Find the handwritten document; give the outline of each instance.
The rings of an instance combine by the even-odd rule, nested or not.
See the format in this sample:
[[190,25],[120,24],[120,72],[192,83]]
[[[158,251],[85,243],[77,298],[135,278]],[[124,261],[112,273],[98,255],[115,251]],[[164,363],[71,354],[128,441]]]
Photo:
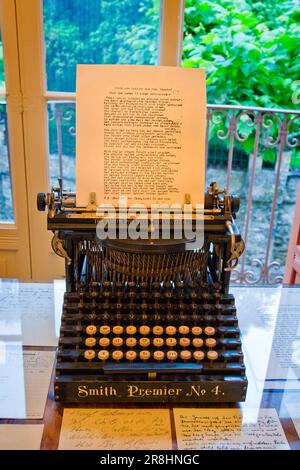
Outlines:
[[189,194],[194,205],[203,203],[205,179],[205,142],[206,108],[205,73],[204,69],[191,69],[157,66],[93,65],[77,65],[76,115],[76,169],[77,205],[87,205],[90,192],[96,192],[97,204],[108,203],[118,204],[120,194],[128,198],[128,204],[175,203],[182,205],[185,201],[185,195]]
[[300,385],[300,287],[291,288],[249,287],[247,288],[236,288],[232,289],[236,299],[237,308],[239,313],[240,326],[243,338],[243,346],[247,365],[253,372],[256,382],[261,384],[265,389],[299,389]]
[[64,412],[61,432],[60,436],[59,449],[64,450],[72,450],[81,449],[98,450],[102,449],[115,450],[131,450],[144,449],[155,450],[164,449],[168,450],[172,449],[171,428],[169,410],[163,409],[72,409],[66,408]]
[[253,413],[254,419],[251,419],[252,414],[248,410],[242,413],[240,409],[186,409],[174,408],[174,415],[178,449],[181,450],[209,450],[213,449],[220,450],[279,450],[290,449],[277,414],[275,409],[261,409],[257,417],[257,413]]
[[0,424],[0,450],[39,450],[40,448],[44,425],[42,424]]
[[19,344],[14,344],[0,343],[0,418],[23,419],[38,419],[43,418],[54,360],[55,355],[55,351],[22,351],[22,346]]
[[[55,322],[55,297],[56,293],[55,284],[51,283],[20,283],[16,281],[0,282],[0,339],[7,340],[21,340],[24,345],[37,346],[56,346],[58,341],[57,334],[58,333]],[[62,306],[62,297],[61,295],[59,308],[61,316]]]

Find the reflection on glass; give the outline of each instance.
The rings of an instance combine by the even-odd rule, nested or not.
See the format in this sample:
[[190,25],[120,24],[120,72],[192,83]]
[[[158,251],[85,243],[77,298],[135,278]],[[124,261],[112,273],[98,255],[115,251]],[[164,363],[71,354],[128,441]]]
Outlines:
[[75,91],[76,69],[76,63],[123,64],[156,64],[158,54],[159,0],[44,0],[44,27],[46,58],[47,88],[52,91]]
[[49,143],[49,154],[50,182],[51,186],[57,186],[57,179],[62,177],[64,190],[75,191],[75,177],[76,171],[75,162],[75,102],[59,102],[51,101],[48,103]]

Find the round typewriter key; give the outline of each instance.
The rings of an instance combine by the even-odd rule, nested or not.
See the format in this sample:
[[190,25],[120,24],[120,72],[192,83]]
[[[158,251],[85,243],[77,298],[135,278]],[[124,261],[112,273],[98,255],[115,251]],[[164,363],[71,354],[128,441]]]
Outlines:
[[204,330],[204,333],[208,336],[214,335],[215,333],[215,328],[213,327],[208,327],[210,326],[206,327]]
[[132,361],[136,359],[137,355],[137,353],[135,351],[131,350],[130,350],[126,352],[126,359],[130,361]]
[[153,333],[156,335],[162,335],[163,333],[163,327],[161,326],[157,326],[159,325],[153,327]]
[[159,347],[163,346],[164,342],[165,341],[161,338],[157,337],[153,339],[153,345],[157,347]]
[[175,335],[176,333],[176,327],[172,326],[167,326],[166,329],[166,333],[169,335]]
[[164,352],[162,351],[155,351],[153,354],[154,359],[158,361],[160,361],[164,359]]
[[143,335],[148,335],[150,332],[150,327],[146,325],[142,325],[139,329],[140,334]]
[[90,360],[94,359],[96,354],[95,355],[95,351],[93,350],[86,350],[84,353],[84,355],[85,359]]
[[177,352],[173,350],[169,350],[168,352],[167,350],[167,358],[171,361],[172,361],[176,360],[178,356]]
[[193,326],[195,327],[192,327],[192,334],[196,336],[201,335],[202,333],[202,328],[197,326]]
[[86,338],[85,343],[86,346],[89,347],[94,347],[96,344],[96,339],[93,337],[88,337],[90,338]]
[[203,345],[203,340],[200,338],[194,338],[192,342],[193,346],[197,348],[202,347]]
[[200,351],[194,351],[193,356],[196,361],[200,361],[203,360],[205,355],[204,352],[199,350]]
[[186,347],[190,345],[190,339],[185,337],[181,337],[183,338],[180,338],[179,343],[182,347]]
[[95,325],[90,325],[86,327],[86,333],[89,335],[94,335],[97,331],[97,329]]
[[174,347],[177,343],[177,342],[176,338],[174,338],[170,337],[166,339],[166,345],[170,347]]
[[188,334],[189,332],[189,327],[184,325],[181,325],[179,328],[179,333],[182,334]]
[[135,347],[137,343],[137,342],[136,338],[132,337],[130,337],[126,339],[126,343],[127,347]]
[[112,358],[117,361],[121,360],[123,357],[123,352],[119,350],[116,350],[112,352]]
[[112,340],[112,342],[113,346],[118,347],[122,346],[124,341],[123,342],[123,338],[119,337],[114,337]]
[[110,339],[106,337],[103,337],[99,339],[99,345],[102,347],[108,347],[110,343]]
[[102,325],[99,330],[101,334],[106,335],[110,333],[110,326],[106,325]]
[[117,325],[113,327],[113,333],[117,335],[122,334],[124,329],[123,326],[119,325]]
[[211,350],[207,352],[207,358],[210,360],[216,360],[218,357],[218,353],[215,351]]
[[205,342],[206,346],[210,348],[211,348],[215,347],[217,343],[215,338],[207,338]]
[[191,351],[187,350],[184,350],[180,352],[180,355],[181,359],[185,360],[189,360],[191,357]]
[[139,343],[141,347],[148,347],[150,344],[150,339],[148,338],[142,337],[144,338],[140,338]]
[[131,325],[130,325],[126,327],[126,333],[130,335],[132,335],[136,333],[137,332],[137,328],[135,326]]
[[98,358],[103,361],[107,360],[109,357],[109,352],[106,350],[102,350],[98,352]]
[[144,360],[148,360],[150,357],[150,351],[146,350],[141,350],[143,351],[140,351],[139,355],[140,359]]

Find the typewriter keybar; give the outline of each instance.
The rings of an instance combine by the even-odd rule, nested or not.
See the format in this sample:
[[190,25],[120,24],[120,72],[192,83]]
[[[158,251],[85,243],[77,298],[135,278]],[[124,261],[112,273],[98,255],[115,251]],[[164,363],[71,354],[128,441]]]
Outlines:
[[165,355],[163,351],[157,350],[158,351],[154,351],[153,356],[156,361],[161,361],[163,360]]
[[167,326],[166,329],[166,334],[169,335],[175,335],[176,333],[176,327],[174,326]]
[[117,336],[117,337],[112,338],[112,345],[115,347],[121,347],[123,345],[124,341],[122,337]]
[[94,359],[96,355],[95,351],[93,350],[86,350],[84,353],[84,355],[85,359],[90,360]]
[[193,338],[192,343],[192,344],[195,348],[199,348],[203,346],[203,342],[204,343],[202,338],[196,337],[197,338]]
[[100,350],[98,353],[98,359],[100,359],[102,361],[107,361],[109,357],[109,351],[105,350]]
[[126,327],[126,332],[128,335],[132,335],[136,334],[137,330],[137,328],[135,326],[131,325],[130,325]]
[[188,347],[189,346],[191,342],[189,338],[185,337],[181,337],[179,340],[179,342],[180,346],[184,347]]
[[112,352],[112,357],[115,361],[119,361],[123,359],[124,353],[123,355],[123,351],[119,350],[116,350]]
[[139,345],[144,348],[147,347],[151,346],[150,345],[150,339],[147,337],[143,337],[139,339]]
[[136,338],[131,336],[131,337],[126,338],[126,346],[130,348],[135,347],[137,344],[137,340]]
[[100,326],[99,330],[100,334],[106,335],[109,334],[111,329],[109,325],[104,325]]
[[193,352],[193,356],[196,361],[202,361],[204,359],[205,355],[203,351],[199,350]]
[[107,337],[101,337],[99,340],[99,346],[107,348],[110,344],[110,339]]
[[182,326],[179,326],[178,330],[180,334],[184,335],[188,334],[190,329],[189,327],[185,325],[180,325]]
[[95,335],[97,331],[97,327],[94,325],[90,325],[86,327],[86,334],[91,335]]
[[119,325],[117,325],[113,327],[113,333],[116,335],[120,335],[122,334],[124,330],[123,326]]
[[153,327],[153,334],[156,335],[162,335],[163,333],[163,327],[161,326],[157,326],[159,325]]
[[151,355],[149,350],[144,350],[140,351],[139,355],[140,359],[144,361],[149,360]]
[[167,351],[167,355],[166,353],[167,359],[169,359],[171,361],[175,361],[178,357],[178,353],[174,350],[171,350]]
[[202,334],[202,328],[198,326],[196,326],[192,327],[192,331],[191,329],[193,335],[198,336]]
[[162,347],[164,344],[164,339],[160,337],[155,337],[153,340],[153,345],[156,347]]
[[89,337],[85,339],[85,345],[89,348],[94,347],[96,344],[97,343],[96,338],[92,337]]
[[170,347],[175,347],[177,343],[177,339],[174,337],[168,337],[166,340],[166,345]]
[[215,338],[210,338],[212,337],[208,338],[205,341],[205,343],[208,348],[212,348],[216,347],[217,342]]
[[146,325],[142,325],[139,330],[140,334],[143,335],[149,335],[150,331],[150,327]]
[[137,354],[136,351],[132,350],[128,350],[127,352],[126,350],[126,359],[129,361],[133,361],[137,358]]
[[184,350],[180,351],[180,356],[182,360],[186,361],[190,359],[192,354],[190,350]]
[[219,357],[218,353],[216,352],[218,351],[211,350],[207,352],[207,358],[212,361],[214,361],[218,359]]
[[208,326],[209,327],[205,327],[204,331],[205,335],[209,336],[214,335],[215,335],[216,331],[214,327]]

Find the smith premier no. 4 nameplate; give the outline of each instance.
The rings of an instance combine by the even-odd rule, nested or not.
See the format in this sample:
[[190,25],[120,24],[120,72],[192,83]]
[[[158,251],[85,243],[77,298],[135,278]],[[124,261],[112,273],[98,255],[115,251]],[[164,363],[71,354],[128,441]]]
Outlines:
[[[171,226],[170,237],[166,241],[161,235],[161,225],[156,240],[126,240],[121,238],[100,240],[95,229],[100,219],[92,194],[90,206],[76,207],[76,194],[64,192],[61,185],[47,195],[40,193],[38,197],[38,209],[43,210],[48,206],[48,229],[54,232],[52,243],[54,251],[66,259],[66,284],[55,376],[55,399],[63,402],[90,403],[129,402],[232,402],[245,400],[247,383],[234,297],[228,293],[230,273],[245,248],[234,219],[239,207],[238,198],[218,189],[216,183],[211,183],[206,194],[202,218],[204,225],[204,240],[200,248],[191,240],[175,237],[175,225]],[[116,225],[116,234],[120,232],[120,225]]]

